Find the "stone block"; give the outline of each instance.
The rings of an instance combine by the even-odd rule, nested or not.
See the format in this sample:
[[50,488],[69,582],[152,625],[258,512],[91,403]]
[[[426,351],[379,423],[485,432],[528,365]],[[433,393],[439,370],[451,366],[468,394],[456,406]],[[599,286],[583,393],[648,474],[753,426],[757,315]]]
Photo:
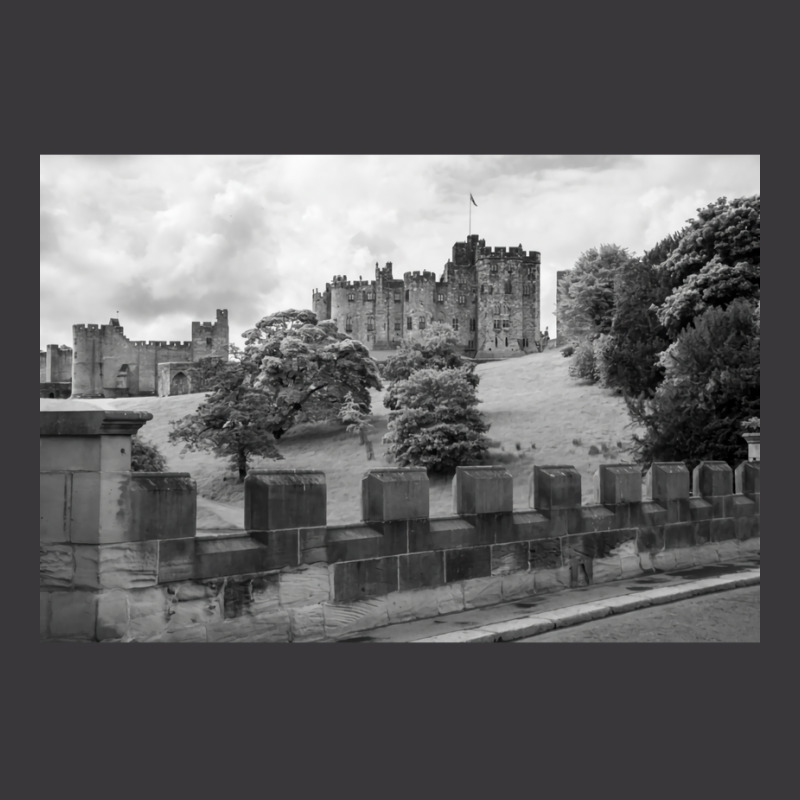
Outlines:
[[634,464],[600,464],[599,469],[599,503],[606,506],[618,506],[632,503],[637,504],[642,501],[642,477],[641,468]]
[[100,436],[64,435],[57,436],[40,436],[40,472],[65,472],[88,471],[99,472],[101,468],[101,453]]
[[491,546],[491,575],[505,575],[521,571],[527,571],[529,566],[529,547],[527,542],[515,542],[511,543],[499,544]]
[[692,491],[694,496],[708,499],[712,497],[732,495],[733,491],[733,472],[728,464],[723,461],[703,461],[695,467],[692,476]]
[[717,550],[720,561],[724,561],[735,560],[741,556],[740,541],[734,538],[729,540],[719,541],[716,544]]
[[[618,555],[621,548],[627,543],[635,542],[637,535],[637,529],[619,529],[621,530],[603,531],[579,534],[562,537],[562,557],[565,563],[573,557],[584,557],[592,559],[601,559],[613,555]],[[633,551],[632,547],[628,550]]]
[[76,586],[91,589],[127,589],[144,588],[156,585],[158,581],[158,541],[92,545],[84,544],[74,545],[75,574],[74,579]]
[[370,470],[362,480],[362,517],[365,522],[416,519],[429,517],[429,484],[426,470],[417,468],[401,469]]
[[205,624],[196,624],[186,627],[179,628],[172,630],[168,629],[155,640],[159,643],[204,643],[208,641]]
[[702,545],[711,541],[711,519],[703,520],[694,523],[694,537],[696,545]]
[[529,542],[529,562],[531,569],[537,570],[557,568],[563,567],[561,541],[558,537],[549,539],[536,540]]
[[736,533],[735,520],[731,517],[728,518],[712,519],[710,525],[711,541],[716,542],[731,539],[735,539]]
[[432,617],[439,615],[439,601],[440,593],[438,588],[421,588],[416,590],[394,592],[386,596],[389,622],[393,624]]
[[355,561],[380,557],[383,553],[383,538],[379,531],[364,525],[352,525],[354,526],[329,527],[327,533],[326,550],[328,563]]
[[550,517],[551,529],[549,534],[553,537],[557,537],[580,532],[583,521],[581,508],[578,507],[574,508],[567,508],[551,509],[548,513]]
[[581,506],[581,475],[573,466],[534,466],[534,509],[547,513],[556,509],[575,508]]
[[672,549],[671,551],[675,558],[675,564],[677,569],[685,569],[693,567],[696,565],[694,553],[695,548],[690,546],[680,546]]
[[536,592],[535,581],[535,576],[533,570],[522,572],[501,576],[501,589],[503,601],[506,602],[531,596]]
[[695,535],[695,529],[696,523],[686,522],[678,522],[664,525],[664,545],[665,549],[670,549],[687,547],[691,547],[696,544]]
[[51,606],[49,631],[51,639],[65,640],[94,641],[96,637],[97,605],[98,594],[88,591],[52,592],[50,599]]
[[171,634],[177,631],[199,625],[205,626],[211,624],[220,622],[224,617],[218,605],[203,599],[180,601],[177,595],[174,595],[167,611],[167,621],[165,632]]
[[385,595],[394,591],[398,591],[398,556],[333,564],[333,594],[335,603],[349,603],[364,599]]
[[491,558],[490,547],[486,546],[472,547],[445,551],[445,582],[448,583],[482,577],[489,577],[491,573]]
[[457,467],[454,479],[453,489],[456,513],[462,515],[476,515],[502,513],[511,513],[513,509],[513,478],[504,466],[486,466],[484,467]]
[[599,584],[618,580],[623,577],[622,572],[621,560],[619,556],[609,556],[607,557],[594,559],[592,566],[592,580],[593,584]]
[[592,532],[608,530],[616,528],[616,515],[613,511],[601,505],[583,506],[580,510],[581,515],[580,530],[586,532]]
[[[346,605],[328,604],[323,604],[324,614],[325,635],[327,639],[338,639],[361,631],[384,626],[389,624],[388,606],[389,602],[387,597],[378,597]],[[348,565],[337,565],[337,569],[341,566]]]
[[664,549],[664,525],[658,525],[656,526],[643,526],[638,529],[637,540],[637,546],[639,553],[647,552],[648,553],[654,553]]
[[[388,521],[371,523],[381,533],[380,550],[379,555],[397,555],[409,552],[409,526],[412,521],[408,520],[392,520]],[[428,523],[427,519],[422,520],[415,520],[412,522],[419,522]]]
[[327,562],[328,557],[326,543],[327,531],[327,527],[323,526],[309,528],[302,528],[298,530],[299,540],[299,562],[302,564],[311,564],[319,562]]
[[177,581],[191,580],[194,576],[195,562],[196,539],[192,536],[192,538],[165,540],[158,541],[158,583],[167,583]]
[[712,518],[724,518],[733,516],[734,494],[714,496],[709,498],[712,508]]
[[511,541],[514,531],[513,513],[493,513],[474,515],[464,515],[465,520],[471,523],[475,530],[475,544],[493,544],[497,542]]
[[321,604],[313,606],[304,606],[288,609],[291,632],[291,641],[296,642],[316,642],[325,640],[324,609]]
[[654,463],[648,471],[645,480],[647,485],[648,493],[653,500],[666,508],[668,501],[683,499],[688,500],[690,496],[690,473],[683,462],[673,462],[671,463]]
[[270,616],[280,608],[279,575],[274,573],[266,575],[240,576],[230,576],[223,582],[222,597],[222,617],[229,619],[245,616],[260,616],[266,614]]
[[[550,519],[539,512],[534,511],[530,512],[517,512],[513,514],[513,524],[511,534],[511,540],[515,541],[548,538],[552,538],[552,524]],[[502,542],[499,538],[495,541]]]
[[737,519],[745,517],[754,517],[756,514],[756,504],[753,499],[743,495],[732,495],[732,516]]
[[131,475],[130,490],[131,515],[129,539],[133,541],[140,541],[154,539],[182,539],[195,536],[196,527],[196,484],[188,473],[135,473]]
[[503,601],[502,590],[502,583],[499,577],[488,577],[486,578],[477,578],[464,581],[464,601],[465,609],[475,608],[498,604]]
[[427,528],[427,532],[423,529],[417,532],[410,533],[410,551],[453,549],[477,545],[477,533],[474,526],[467,521],[460,518],[449,518],[431,519]]
[[298,566],[298,531],[271,531],[261,538],[248,535],[227,536],[218,538],[201,538],[196,541],[195,578],[200,579],[240,575],[281,569],[287,566]]
[[244,526],[247,531],[273,531],[326,526],[327,517],[327,490],[324,472],[308,470],[251,470],[244,481],[245,499],[245,511]]
[[689,499],[689,510],[690,518],[695,522],[710,520],[713,515],[712,505],[709,501],[699,497],[693,497]]
[[735,469],[735,478],[736,492],[751,497],[755,494],[760,494],[760,462],[756,462],[744,461]]
[[743,540],[759,536],[759,520],[753,516],[742,516],[735,519],[735,535],[738,540]]
[[438,587],[444,584],[444,559],[442,551],[414,553],[399,557],[399,591],[405,591],[413,589]]
[[695,565],[702,565],[719,563],[719,555],[716,544],[707,542],[693,547],[693,556]]
[[97,641],[102,642],[114,639],[123,639],[128,631],[128,594],[123,591],[114,590],[106,592],[101,592],[97,597],[97,621],[95,630]]
[[570,577],[569,582],[570,588],[574,588],[591,585],[594,582],[593,577],[593,566],[594,562],[591,557],[579,556],[573,556],[567,562]]
[[451,584],[446,584],[433,590],[436,594],[438,606],[438,614],[447,614],[459,611],[464,610],[464,596],[463,583],[458,582]]
[[40,588],[47,589],[62,589],[71,588],[73,584],[75,568],[73,550],[73,546],[61,544],[40,544]]
[[620,577],[623,579],[632,578],[644,574],[639,555],[622,555],[620,558]]
[[688,498],[677,498],[664,501],[663,503],[666,513],[666,523],[687,522],[691,520],[691,512]]
[[224,620],[218,623],[206,626],[207,641],[221,643],[269,643],[288,642],[290,638],[291,625],[288,613],[283,610],[278,610],[269,615],[265,615],[255,618],[247,616]]
[[69,501],[71,497],[71,473],[40,473],[40,542],[54,543],[63,542],[69,542]]
[[756,536],[749,539],[743,540],[740,541],[740,553],[742,556],[749,555],[760,554],[760,537]]
[[676,556],[674,550],[665,550],[651,555],[653,568],[659,571],[667,571],[674,570],[678,567]]
[[662,526],[668,521],[666,508],[658,503],[651,501],[644,501],[640,507],[640,526],[645,527],[653,527]]
[[70,503],[70,517],[69,521],[70,539],[74,543],[95,544],[117,543],[130,540],[130,494],[131,472],[77,472],[72,474],[72,493]]
[[547,569],[537,569],[534,573],[534,583],[536,593],[558,591],[570,587],[570,569],[567,565],[562,567]]
[[329,569],[327,564],[316,564],[308,567],[300,567],[289,572],[281,572],[279,579],[279,598],[281,606],[301,606],[317,604],[330,601],[331,595]]
[[[431,540],[430,533],[431,520],[428,518],[420,518],[406,521],[408,533],[407,548],[407,552],[420,552],[432,549],[430,545]],[[453,520],[459,519],[454,517]]]

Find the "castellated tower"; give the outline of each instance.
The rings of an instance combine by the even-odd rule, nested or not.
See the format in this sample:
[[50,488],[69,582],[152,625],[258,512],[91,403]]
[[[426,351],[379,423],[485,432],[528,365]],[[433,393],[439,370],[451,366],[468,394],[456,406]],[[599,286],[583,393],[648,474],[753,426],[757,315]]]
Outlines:
[[452,258],[446,263],[440,280],[430,271],[405,271],[402,281],[393,277],[391,261],[383,269],[376,264],[375,281],[348,281],[345,275],[335,276],[322,292],[314,291],[312,299],[314,311],[320,320],[328,319],[335,321],[339,329],[375,350],[395,349],[404,340],[414,340],[434,322],[444,322],[453,328],[464,353],[482,360],[517,356],[536,350],[540,335],[540,254],[536,251],[525,251],[521,245],[514,247],[487,248],[478,235],[470,235],[465,242],[456,242],[452,249]]

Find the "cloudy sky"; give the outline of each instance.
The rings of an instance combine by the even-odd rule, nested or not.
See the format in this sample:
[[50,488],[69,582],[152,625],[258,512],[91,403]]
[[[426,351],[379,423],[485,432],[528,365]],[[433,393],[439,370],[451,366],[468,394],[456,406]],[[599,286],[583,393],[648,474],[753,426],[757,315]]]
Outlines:
[[393,262],[395,277],[406,271],[428,269],[440,274],[455,242],[467,238],[470,191],[479,206],[472,208],[472,229],[491,246],[518,246],[542,252],[542,324],[554,332],[556,271],[570,268],[583,250],[605,243],[616,243],[638,254],[681,226],[702,206],[720,197],[760,194],[760,157],[756,155],[666,156],[573,155],[561,156],[416,155],[410,156],[40,156],[40,344],[71,344],[73,323],[104,323],[117,316],[130,339],[189,339],[191,320],[213,321],[216,308],[228,308],[232,343],[241,343],[240,333],[268,313],[287,308],[311,308],[311,293],[337,274],[373,279],[375,263]]

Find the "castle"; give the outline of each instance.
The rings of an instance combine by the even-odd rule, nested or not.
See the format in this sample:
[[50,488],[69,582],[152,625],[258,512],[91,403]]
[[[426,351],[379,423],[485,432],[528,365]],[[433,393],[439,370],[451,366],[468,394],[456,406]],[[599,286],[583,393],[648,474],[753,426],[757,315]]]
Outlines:
[[452,326],[466,355],[482,360],[519,356],[537,349],[540,338],[540,252],[527,252],[521,247],[485,247],[485,240],[470,234],[465,242],[455,242],[451,257],[445,265],[441,280],[437,281],[435,273],[427,271],[405,272],[402,279],[393,278],[391,261],[381,268],[376,263],[375,280],[348,281],[345,275],[335,276],[322,292],[315,290],[312,296],[313,309],[319,320],[330,319],[337,324],[339,330],[360,341],[371,350],[389,350],[397,348],[404,340],[413,340],[433,322],[443,322]]
[[192,366],[201,359],[208,357],[226,358],[229,344],[228,311],[217,309],[215,322],[192,322],[192,337],[190,341],[131,341],[126,337],[118,319],[112,317],[107,325],[79,324],[73,326],[73,348],[49,344],[46,351],[40,351],[40,397],[121,397],[141,395],[171,395],[199,391],[192,384]]

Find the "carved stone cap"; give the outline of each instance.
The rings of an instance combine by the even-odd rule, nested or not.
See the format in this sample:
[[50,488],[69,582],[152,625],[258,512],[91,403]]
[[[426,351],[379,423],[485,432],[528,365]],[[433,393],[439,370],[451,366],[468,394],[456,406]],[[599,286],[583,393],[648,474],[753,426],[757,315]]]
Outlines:
[[133,435],[149,420],[153,418],[152,413],[139,411],[124,411],[103,409],[89,402],[77,400],[64,400],[40,399],[40,436],[88,436],[111,435]]

